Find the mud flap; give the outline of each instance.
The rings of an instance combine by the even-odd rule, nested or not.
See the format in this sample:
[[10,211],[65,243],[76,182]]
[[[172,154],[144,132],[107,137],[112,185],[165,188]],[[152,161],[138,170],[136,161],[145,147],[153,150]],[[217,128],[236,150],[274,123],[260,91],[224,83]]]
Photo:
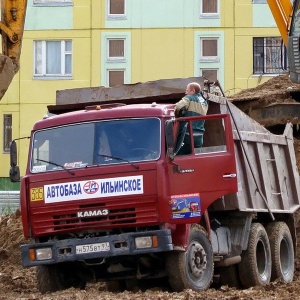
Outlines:
[[0,54],[0,100],[1,100],[8,88],[15,74],[14,67],[12,60],[8,57],[4,55]]

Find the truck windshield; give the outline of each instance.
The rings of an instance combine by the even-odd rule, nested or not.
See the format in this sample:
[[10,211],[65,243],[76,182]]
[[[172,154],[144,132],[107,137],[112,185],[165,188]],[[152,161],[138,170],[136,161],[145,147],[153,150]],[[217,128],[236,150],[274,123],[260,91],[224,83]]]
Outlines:
[[157,160],[160,156],[161,146],[161,136],[160,131],[161,123],[159,119],[155,118],[146,118],[142,119],[128,119],[114,120],[75,124],[66,126],[62,126],[34,132],[31,159],[31,172],[36,173],[57,170],[79,168],[96,165],[119,164],[126,164],[134,162]]

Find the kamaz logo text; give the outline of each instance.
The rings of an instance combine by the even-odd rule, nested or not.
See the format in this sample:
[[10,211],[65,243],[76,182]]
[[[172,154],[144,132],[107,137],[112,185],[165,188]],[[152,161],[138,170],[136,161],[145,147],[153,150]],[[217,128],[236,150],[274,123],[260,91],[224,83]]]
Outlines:
[[87,211],[77,212],[77,217],[80,218],[90,217],[105,216],[109,214],[109,210],[107,209],[99,209],[101,210],[97,210]]
[[84,192],[88,194],[93,194],[95,193],[99,190],[99,186],[97,182],[93,181],[89,181],[85,183],[83,187]]

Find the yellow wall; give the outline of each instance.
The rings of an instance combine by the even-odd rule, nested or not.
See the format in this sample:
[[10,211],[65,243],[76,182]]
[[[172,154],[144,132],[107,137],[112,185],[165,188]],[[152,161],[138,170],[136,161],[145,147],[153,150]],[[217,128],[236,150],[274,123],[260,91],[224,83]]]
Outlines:
[[236,29],[235,38],[235,53],[240,53],[239,55],[235,55],[235,71],[234,81],[231,83],[237,92],[242,89],[250,88],[255,87],[260,84],[270,79],[272,76],[265,76],[253,75],[253,59],[252,61],[253,53],[252,37],[279,36],[277,29],[255,28],[242,28],[240,29]]
[[174,29],[170,30],[166,29],[141,29],[132,31],[132,82],[141,82],[158,79],[159,78],[173,78],[193,76],[193,62],[194,48],[190,45],[194,38],[192,29]]
[[[141,82],[163,78],[174,78],[195,76],[195,32],[203,31],[205,33],[220,31],[224,32],[224,53],[219,54],[224,61],[224,78],[223,89],[230,95],[243,89],[254,87],[272,77],[253,76],[252,43],[253,37],[279,36],[279,32],[276,27],[272,28],[253,27],[253,7],[252,0],[221,0],[220,27],[170,28],[114,28],[105,28],[106,13],[104,0],[73,0],[73,30],[26,30],[24,36],[20,71],[15,77],[0,105],[0,114],[13,113],[13,139],[30,135],[34,123],[42,118],[47,111],[47,105],[55,104],[56,90],[60,90],[72,88],[99,86],[101,81],[101,60],[102,54],[101,35],[106,32],[119,32],[130,33],[131,38],[130,51],[131,49],[130,60],[131,83]],[[38,40],[49,40],[52,39],[73,39],[73,78],[69,80],[42,80],[33,78],[33,41]],[[20,157],[19,161],[22,176],[24,175],[27,160],[28,140],[18,142]],[[0,152],[0,177],[7,177],[9,169],[9,155]]]

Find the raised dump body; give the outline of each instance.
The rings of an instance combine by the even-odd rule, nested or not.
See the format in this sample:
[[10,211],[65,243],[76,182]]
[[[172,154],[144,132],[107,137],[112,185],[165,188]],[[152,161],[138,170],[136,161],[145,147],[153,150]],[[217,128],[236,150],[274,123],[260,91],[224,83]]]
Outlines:
[[234,105],[227,102],[227,105],[220,105],[222,114],[227,112],[231,114],[234,134],[238,184],[238,193],[224,196],[224,201],[218,201],[213,207],[217,209],[234,210],[260,212],[281,213],[294,213],[299,207],[300,202],[299,185],[299,174],[297,168],[293,142],[293,125],[288,123],[283,134],[279,135],[273,134],[245,114]]

